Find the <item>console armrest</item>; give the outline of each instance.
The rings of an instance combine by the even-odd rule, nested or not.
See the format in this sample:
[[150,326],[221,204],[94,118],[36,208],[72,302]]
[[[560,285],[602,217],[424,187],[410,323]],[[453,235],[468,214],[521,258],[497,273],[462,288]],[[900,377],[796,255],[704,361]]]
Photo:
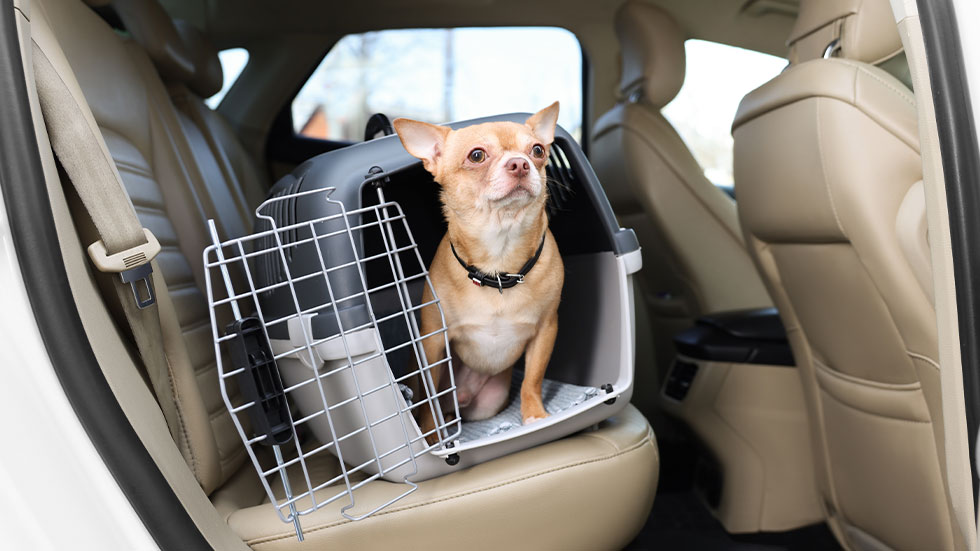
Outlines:
[[796,366],[788,343],[783,325],[775,308],[744,310],[711,314],[698,319],[695,326],[676,335],[674,339],[675,347],[680,354],[696,359],[724,362]]

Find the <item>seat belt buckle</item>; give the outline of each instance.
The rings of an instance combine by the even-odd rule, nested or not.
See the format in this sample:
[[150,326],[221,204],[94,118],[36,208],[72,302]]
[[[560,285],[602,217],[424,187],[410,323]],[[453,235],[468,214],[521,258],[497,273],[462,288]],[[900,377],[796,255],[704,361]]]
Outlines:
[[143,228],[146,243],[109,255],[102,240],[97,241],[88,247],[88,255],[98,270],[105,273],[118,273],[123,283],[129,284],[132,290],[135,303],[140,310],[155,304],[156,299],[151,280],[153,270],[150,263],[160,251],[161,247],[158,241],[149,229]]

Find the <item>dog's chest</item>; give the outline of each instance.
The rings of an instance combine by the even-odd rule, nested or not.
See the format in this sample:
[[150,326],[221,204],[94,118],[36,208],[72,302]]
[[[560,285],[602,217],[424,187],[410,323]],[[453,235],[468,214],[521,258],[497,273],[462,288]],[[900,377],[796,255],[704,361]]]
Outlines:
[[448,321],[449,337],[451,341],[454,356],[468,367],[482,373],[492,375],[500,372],[514,364],[523,352],[529,340],[534,334],[535,322],[518,315],[510,315],[494,310],[481,310],[477,308],[468,308],[457,312]]

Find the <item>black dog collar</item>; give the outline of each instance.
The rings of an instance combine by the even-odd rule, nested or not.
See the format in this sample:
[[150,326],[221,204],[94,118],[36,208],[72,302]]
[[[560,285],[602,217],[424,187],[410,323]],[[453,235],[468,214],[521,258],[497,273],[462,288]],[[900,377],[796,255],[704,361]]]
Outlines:
[[455,249],[454,245],[450,242],[451,249],[455,257],[459,263],[467,272],[469,278],[476,286],[487,286],[497,288],[502,295],[503,290],[513,287],[524,282],[524,278],[533,267],[542,253],[547,232],[542,237],[541,243],[532,257],[526,262],[518,273],[514,274],[488,274],[471,265],[467,264],[458,254]]

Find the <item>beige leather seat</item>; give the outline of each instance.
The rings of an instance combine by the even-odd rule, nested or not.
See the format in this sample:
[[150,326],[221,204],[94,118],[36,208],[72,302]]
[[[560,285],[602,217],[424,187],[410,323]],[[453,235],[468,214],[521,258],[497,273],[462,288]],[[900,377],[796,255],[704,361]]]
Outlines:
[[[792,65],[778,77],[744,97],[733,125],[738,208],[746,237],[783,318],[806,389],[820,489],[831,526],[848,549],[947,549],[959,547],[947,498],[936,326],[924,213],[924,201],[914,94],[898,80],[875,65],[900,55],[901,44],[888,0],[804,0],[790,39]],[[837,58],[821,58],[838,47]]]
[[685,72],[684,33],[670,15],[651,4],[630,0],[619,9],[614,20],[623,58],[618,104],[597,121],[591,145],[591,160],[621,224],[635,229],[643,249],[646,268],[640,275],[639,293],[644,297],[650,313],[657,364],[664,371],[674,358],[671,336],[693,324],[693,319],[704,313],[771,306],[770,299],[747,252],[738,223],[735,202],[705,178],[703,171],[671,124],[659,111],[673,99],[683,84]]
[[[262,172],[250,153],[245,148],[226,119],[218,112],[208,107],[203,100],[219,92],[223,84],[223,72],[217,49],[199,29],[187,21],[176,20],[174,24],[194,65],[194,71],[182,79],[165,80],[176,107],[190,118],[201,131],[220,166],[226,181],[230,182],[233,187],[241,190],[247,204],[253,208],[264,200],[270,185],[268,176]],[[251,209],[248,215],[250,220],[255,214]]]
[[[127,15],[127,29],[141,44],[119,35],[79,0],[33,0],[30,11],[31,37],[68,85],[86,100],[142,223],[153,231],[164,247],[154,264],[166,281],[156,287],[174,402],[159,404],[178,420],[169,432],[140,435],[157,444],[172,438],[204,493],[210,496],[220,516],[211,530],[231,530],[256,549],[298,549],[291,525],[283,524],[265,497],[219,395],[200,260],[207,241],[204,220],[215,217],[223,235],[232,236],[248,230],[251,218],[242,215],[244,193],[233,179],[227,179],[201,128],[183,110],[175,108],[157,70],[171,82],[191,82],[198,69],[161,8],[154,2],[129,0],[115,7]],[[655,439],[644,417],[630,407],[619,416],[588,432],[423,483],[411,497],[367,520],[349,523],[328,507],[303,518],[307,548],[422,548],[438,540],[466,542],[471,548],[503,548],[517,541],[535,548],[619,548],[629,542],[647,518],[656,488],[658,461]],[[358,505],[380,504],[392,492],[391,483],[376,481],[364,486]],[[325,459],[312,468],[325,476],[339,468],[333,459]],[[89,233],[83,213],[76,221],[79,234]],[[72,276],[84,281],[91,275],[77,272]],[[62,235],[70,243],[78,237]]]

